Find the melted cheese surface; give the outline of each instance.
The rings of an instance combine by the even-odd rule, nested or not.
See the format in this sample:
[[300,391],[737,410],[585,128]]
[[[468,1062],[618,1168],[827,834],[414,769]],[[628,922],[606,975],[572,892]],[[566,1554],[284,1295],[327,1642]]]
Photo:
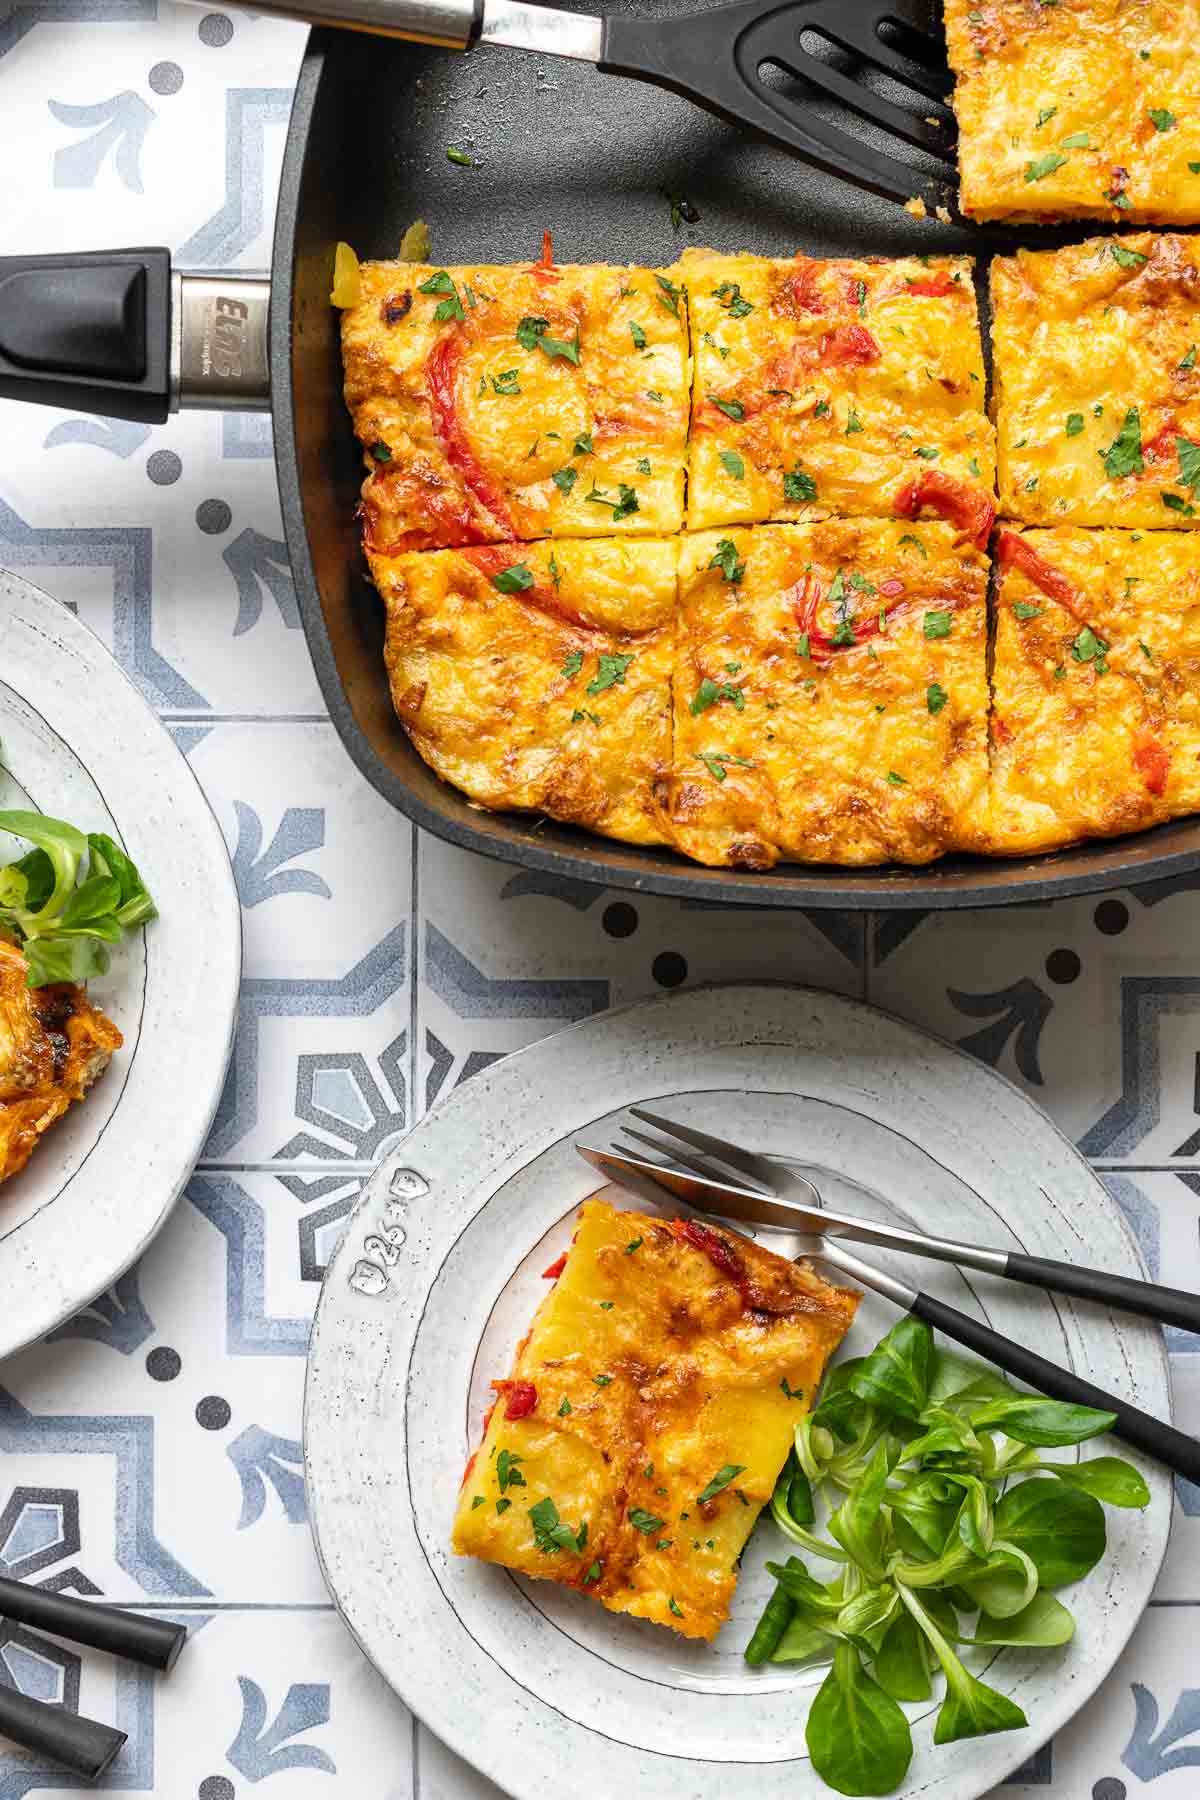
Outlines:
[[682,523],[685,442],[688,418],[686,301],[669,276],[642,268],[513,266],[451,267],[380,262],[362,264],[358,304],[342,313],[345,395],[368,466],[362,501],[365,540],[376,553],[547,536],[675,533]]
[[[708,863],[765,869],[779,858],[849,864],[927,861],[954,845],[972,846],[987,778],[986,563],[981,552],[959,545],[947,524],[834,521],[697,534],[684,540],[680,560],[680,617],[674,679],[674,761],[668,817],[671,834],[688,855]],[[736,562],[725,556],[735,580],[719,565],[723,543],[732,545]]]
[[695,250],[682,257],[678,274],[688,289],[694,371],[688,481],[689,528],[773,519],[804,519],[828,514],[888,516],[899,510],[896,496],[921,472],[930,468],[990,496],[994,472],[993,433],[983,410],[983,360],[970,258],[828,260],[721,255]]
[[1200,808],[1200,541],[1192,534],[1056,529],[1008,533],[1033,552],[1032,576],[1002,536],[992,730],[992,779],[988,810],[989,846],[998,853],[1016,854],[1139,829]]
[[1185,527],[1200,523],[1186,473],[1200,486],[1196,467],[1180,458],[1179,441],[1200,444],[1200,255],[1195,237],[1144,234],[1097,239],[1055,251],[1025,251],[992,262],[994,397],[998,428],[1000,511],[1026,523]]
[[[726,1616],[736,1584],[736,1561],[787,1457],[793,1432],[855,1313],[858,1297],[720,1227],[701,1226],[692,1238],[675,1223],[586,1202],[567,1261],[520,1348],[463,1481],[453,1528],[454,1550],[578,1589],[613,1611],[646,1618],[693,1638],[711,1639]],[[580,1549],[540,1539],[530,1512],[548,1498]],[[709,1500],[699,1500],[715,1475],[736,1469]]]
[[1196,0],[993,0],[944,0],[950,64],[957,78],[953,102],[958,121],[962,210],[975,217],[1093,217],[1181,224],[1200,223],[1200,3]]

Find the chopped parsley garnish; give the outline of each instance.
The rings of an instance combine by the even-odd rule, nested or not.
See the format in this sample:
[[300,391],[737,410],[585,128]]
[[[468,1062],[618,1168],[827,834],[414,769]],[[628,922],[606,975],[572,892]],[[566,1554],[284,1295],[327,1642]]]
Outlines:
[[593,1562],[584,1576],[584,1585],[593,1583],[600,1578],[601,1566],[599,1562]]
[[899,786],[908,785],[906,778],[893,770],[889,770],[886,775],[886,779],[889,784],[895,786]]
[[680,317],[678,302],[684,290],[671,282],[669,278],[656,272],[654,277],[659,289],[658,299],[661,306],[676,318]]
[[818,418],[826,416],[831,412],[830,404],[824,399],[820,399],[817,403],[813,411],[814,418]]
[[781,1380],[780,1386],[782,1391],[788,1399],[797,1400],[803,1399],[805,1394],[805,1389],[802,1387],[791,1388],[785,1375]]
[[500,1492],[504,1493],[509,1487],[522,1487],[526,1485],[525,1478],[518,1466],[523,1460],[521,1456],[510,1453],[505,1447],[499,1451],[496,1464],[497,1478]]
[[899,540],[900,545],[912,544],[925,560],[928,556],[928,552],[922,541],[914,533],[904,533]]
[[927,460],[932,460],[937,458],[939,454],[939,450],[935,448],[919,447],[914,447],[913,454]]
[[495,1511],[497,1515],[501,1515],[511,1507],[512,1503],[511,1498],[503,1497],[496,1500],[495,1505]]
[[1139,647],[1146,658],[1152,661],[1154,660],[1153,653],[1144,641],[1139,640]]
[[465,312],[456,293],[441,301],[434,309],[433,317],[436,322],[443,322],[453,319],[465,319]]
[[575,440],[572,449],[573,456],[594,454],[594,443],[590,432],[579,433]]
[[589,684],[586,691],[590,695],[596,695],[618,684],[624,684],[627,669],[634,660],[634,655],[617,653],[613,654],[603,653],[599,656],[599,665],[597,674]]
[[634,321],[630,321],[629,328],[635,348],[642,351],[646,346],[647,340],[646,335],[641,326]]
[[1175,115],[1168,109],[1162,108],[1148,108],[1148,114],[1157,132],[1165,132],[1173,128],[1177,122]]
[[973,457],[969,459],[967,466],[969,473],[976,478],[981,478],[981,470],[977,458]]
[[1050,152],[1026,164],[1024,178],[1027,183],[1042,180],[1069,161],[1065,155],[1054,152]]
[[511,396],[520,394],[519,372],[515,369],[500,372],[491,378],[491,384],[494,392],[498,395]]
[[711,292],[732,318],[744,317],[754,310],[753,303],[749,302],[742,296],[739,283],[724,282]]
[[745,703],[743,689],[730,683],[718,684],[705,676],[700,682],[695,694],[691,700],[689,710],[693,716],[698,716],[722,700],[729,700],[739,712],[744,710]]
[[655,1546],[655,1550],[663,1550],[672,1547],[674,1540],[667,1538],[661,1538],[656,1541]]
[[745,407],[737,400],[729,400],[723,399],[710,391],[706,397],[715,407],[732,420],[740,423],[745,417]]
[[700,752],[695,756],[706,768],[712,777],[723,784],[727,777],[727,764],[745,768],[750,768],[754,766],[752,761],[724,752]]
[[614,1306],[614,1302],[607,1300],[599,1302],[599,1305],[602,1310],[612,1310]]
[[628,1242],[625,1247],[625,1254],[633,1254],[641,1247],[644,1241],[642,1236]]
[[429,295],[440,294],[452,294],[456,293],[454,282],[446,270],[439,270],[432,275],[424,282],[418,285],[418,292]]
[[652,1514],[644,1509],[638,1507],[634,1507],[629,1510],[627,1517],[633,1528],[644,1534],[649,1535],[659,1530],[665,1522],[662,1518]]
[[558,1416],[563,1417],[568,1416],[572,1410],[568,1397],[564,1396],[560,1404],[558,1411]]
[[1187,166],[1190,172],[1194,174],[1200,174],[1200,161],[1189,161]]
[[1028,479],[1024,485],[1026,492],[1030,492],[1037,488],[1039,479],[1038,476],[1034,475]]
[[1194,496],[1200,491],[1200,445],[1184,437],[1176,437],[1175,442],[1181,472],[1180,483],[1190,489]]
[[590,503],[611,507],[615,521],[639,510],[638,496],[635,489],[623,483],[618,483],[618,492],[619,498],[615,500],[594,485],[585,498]]
[[643,457],[638,460],[635,466],[639,473],[649,476],[652,472],[650,461],[648,457]]
[[814,478],[798,466],[785,473],[783,479],[783,492],[786,500],[798,503],[807,503],[817,500],[817,486]]
[[924,614],[924,636],[928,639],[937,639],[948,637],[951,633],[953,621],[953,613],[945,610],[930,610]]
[[1084,429],[1084,419],[1082,413],[1074,412],[1067,415],[1065,423],[1065,436],[1072,437],[1081,434]]
[[862,432],[864,428],[855,407],[851,407],[848,412],[847,420],[844,435],[850,435]]
[[1104,464],[1106,473],[1110,479],[1121,479],[1135,473],[1140,474],[1144,469],[1139,410],[1136,406],[1128,409],[1119,433],[1107,450],[1100,453]]
[[654,1472],[654,1465],[652,1461],[647,1463],[642,1473],[646,1479],[652,1479]]
[[1195,366],[1197,346],[1193,343],[1185,355],[1181,360],[1177,366],[1179,370],[1185,371],[1190,370]]
[[381,440],[371,444],[369,452],[375,462],[388,463],[392,457],[392,451],[386,443]]
[[663,404],[663,397],[660,392],[653,390],[645,390],[645,397],[656,404]]
[[562,666],[562,674],[571,679],[580,672],[584,661],[584,653],[578,650],[569,654]]
[[796,648],[796,654],[807,659],[811,656],[810,634],[806,631],[799,639]]
[[1040,110],[1037,116],[1035,124],[1035,129],[1039,129],[1057,114],[1057,106],[1052,106]]
[[1107,673],[1108,667],[1105,657],[1110,645],[1088,626],[1084,626],[1078,634],[1072,645],[1072,656],[1075,661],[1082,663],[1092,662],[1097,674]]
[[476,166],[474,160],[464,151],[454,146],[447,146],[446,153],[447,158],[451,163],[468,168]]
[[592,711],[577,709],[571,715],[571,723],[575,724],[586,720],[599,727],[601,723],[599,716]]
[[556,339],[544,334],[539,337],[538,346],[551,360],[558,356],[576,365],[580,364],[581,356],[580,333],[578,325],[573,340],[568,341]]
[[561,573],[554,552],[551,551],[548,566],[553,586],[558,589],[561,578]]
[[587,1540],[587,1521],[582,1522],[576,1531],[560,1519],[554,1500],[547,1496],[529,1509],[529,1517],[533,1528],[536,1547],[547,1554],[557,1553],[561,1548],[576,1554],[581,1554]]
[[485,1496],[481,1495],[476,1495],[472,1501],[472,1511],[485,1504]]
[[533,458],[539,448],[540,440],[540,435],[533,440],[529,449],[526,453],[525,460],[529,460]]
[[545,318],[527,315],[520,320],[515,333],[516,340],[525,350],[533,350],[549,327],[549,321]]
[[1195,516],[1195,508],[1176,494],[1165,491],[1160,491],[1160,498],[1163,505],[1168,509],[1189,517]]
[[1137,268],[1144,264],[1148,259],[1146,254],[1128,248],[1123,244],[1116,241],[1109,245],[1112,256],[1119,266],[1126,268]]
[[726,1464],[712,1476],[697,1498],[698,1504],[703,1504],[711,1500],[745,1470],[745,1465]]
[[491,584],[499,591],[506,594],[514,594],[530,588],[534,583],[534,576],[527,564],[515,563],[491,576]]
[[865,317],[866,313],[867,286],[864,280],[860,279],[855,282],[855,288],[858,312],[860,319]]
[[594,1384],[600,1387],[605,1387],[611,1384],[613,1379],[610,1375],[604,1374],[593,1377]]
[[1014,602],[1012,610],[1017,619],[1022,621],[1041,616],[1045,609],[1039,605],[1023,602]]
[[684,1617],[684,1613],[675,1600],[673,1596],[669,1596],[669,1609],[673,1615],[680,1618]]
[[932,715],[938,714],[946,704],[949,697],[947,691],[936,682],[928,684],[927,691],[927,704],[928,712]]
[[719,459],[728,474],[737,481],[745,478],[745,467],[743,459],[736,451],[726,449],[719,452]]
[[567,466],[555,472],[552,478],[555,485],[565,494],[569,494],[573,488],[578,478],[578,472],[574,467]]
[[720,570],[724,580],[732,584],[740,583],[745,573],[745,562],[739,560],[736,547],[731,539],[725,537],[718,542],[717,548],[707,567]]
[[1065,149],[1084,148],[1090,148],[1090,138],[1088,132],[1080,131],[1069,135],[1061,140],[1061,148]]

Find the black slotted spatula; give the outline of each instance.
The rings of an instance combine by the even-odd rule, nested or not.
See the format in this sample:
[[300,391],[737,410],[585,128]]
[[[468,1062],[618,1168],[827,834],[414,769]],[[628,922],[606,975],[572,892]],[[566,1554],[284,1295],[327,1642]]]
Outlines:
[[[512,0],[304,0],[255,0],[256,9],[463,50],[478,42],[592,62],[600,71],[643,80],[689,97],[723,118],[831,173],[900,203],[919,198],[931,209],[953,204],[957,190],[954,117],[946,101],[954,83],[931,0],[741,0],[674,17],[597,16]],[[905,145],[919,152],[915,162],[898,153]]]

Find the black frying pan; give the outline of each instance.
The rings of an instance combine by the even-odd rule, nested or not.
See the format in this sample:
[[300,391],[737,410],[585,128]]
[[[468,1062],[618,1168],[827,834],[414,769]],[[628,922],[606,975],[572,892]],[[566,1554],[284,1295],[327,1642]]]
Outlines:
[[[1180,876],[1200,868],[1200,820],[1060,853],[1003,862],[957,856],[926,868],[855,871],[785,865],[765,874],[705,869],[663,850],[620,845],[546,820],[478,811],[420,762],[393,715],[382,661],[383,609],[366,581],[354,517],[362,462],[342,401],[337,315],[328,303],[333,245],[344,238],[365,258],[394,255],[405,227],[426,219],[438,262],[524,260],[540,253],[541,231],[549,226],[558,259],[663,262],[686,243],[790,255],[797,247],[816,253],[988,252],[1007,240],[967,226],[912,219],[895,204],[859,191],[733,129],[675,95],[599,74],[589,66],[483,48],[464,55],[351,33],[318,29],[302,62],[280,184],[268,343],[253,329],[260,310],[266,318],[262,286],[210,279],[175,288],[175,329],[187,322],[176,395],[183,404],[247,405],[266,395],[257,359],[268,352],[281,503],[305,634],[336,729],[368,781],[417,824],[452,842],[518,865],[576,879],[703,900],[781,907],[945,908],[1039,901]],[[133,252],[124,277],[109,278],[107,340],[119,361],[128,317],[146,307],[150,327],[140,376],[96,372],[84,384],[70,365],[57,373],[4,358],[11,334],[20,327],[27,353],[69,317],[82,258],[65,258],[63,276],[18,321],[4,311],[5,275],[29,265],[0,257],[0,394],[161,419],[172,398],[171,280],[166,252]],[[604,10],[694,11],[696,0],[656,0],[652,8],[608,0]],[[672,227],[670,195],[700,215],[677,233]],[[467,149],[479,166],[450,163],[448,145]]]

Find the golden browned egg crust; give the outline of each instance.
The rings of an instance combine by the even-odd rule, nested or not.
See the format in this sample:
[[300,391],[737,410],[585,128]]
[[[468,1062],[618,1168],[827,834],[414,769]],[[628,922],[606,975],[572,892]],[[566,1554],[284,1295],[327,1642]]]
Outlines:
[[688,293],[694,367],[687,517],[690,528],[772,519],[801,519],[829,513],[883,517],[911,510],[906,490],[934,464],[943,482],[960,484],[965,496],[991,496],[994,470],[993,433],[985,414],[982,349],[970,258],[934,258],[832,260],[719,255],[695,249],[682,257],[678,274]]
[[1200,476],[1200,370],[1196,366],[1200,333],[1200,257],[1194,236],[1141,234],[1095,239],[1054,251],[1023,251],[991,263],[994,367],[1001,511],[1026,523],[1184,527],[1200,522],[1192,504]]
[[685,443],[688,419],[686,306],[670,275],[641,268],[528,265],[442,268],[404,263],[367,263],[361,266],[358,304],[342,313],[346,397],[368,468],[361,505],[366,543],[378,553],[543,537],[674,533],[682,524]]
[[[632,843],[663,844],[707,865],[766,871],[781,861],[851,866],[926,863],[952,852],[1012,855],[1135,830],[1200,809],[1192,719],[1191,629],[1200,561],[1200,238],[1138,231],[992,260],[994,427],[983,412],[983,352],[969,258],[780,259],[692,250],[669,269],[365,264],[343,323],[348,395],[369,464],[362,511],[367,560],[388,613],[386,657],[396,711],[421,756],[480,806],[536,812]],[[1005,4],[975,16],[949,9],[951,35],[985,22],[1045,47],[1078,30],[1090,7]],[[1149,129],[1165,143],[1192,115],[1167,94],[1177,124]],[[996,556],[1002,564],[989,644],[988,582]],[[1032,12],[1063,16],[1041,36]]]
[[[848,864],[924,862],[974,838],[974,818],[986,785],[986,563],[981,551],[959,545],[947,524],[831,520],[823,523],[697,534],[682,541],[680,564],[680,616],[674,682],[675,748],[668,815],[673,840],[698,861],[764,869],[780,859]],[[720,559],[721,542],[732,543],[734,556]]]
[[1200,223],[1200,4],[1187,0],[945,0],[944,12],[950,62],[957,79],[953,102],[958,121],[961,204],[967,214],[981,219],[1014,216],[1029,218],[1088,217],[1176,224]]
[[82,988],[66,983],[30,990],[26,985],[26,963],[19,949],[0,939],[0,1184],[23,1168],[45,1132],[66,1112],[71,1104],[83,1098],[122,1042],[121,1034],[106,1016],[90,1004]]
[[649,1217],[592,1200],[584,1205],[571,1250],[546,1273],[554,1280],[488,1416],[482,1442],[467,1464],[453,1527],[454,1550],[584,1592],[613,1611],[649,1619],[687,1636],[711,1640],[726,1617],[736,1585],[736,1564],[830,1359],[853,1320],[858,1297],[718,1226]]
[[992,851],[1012,855],[1132,831],[1200,809],[1200,541],[1194,534],[1065,528],[1001,533],[997,547],[1001,566],[993,683],[992,768],[987,835]]

